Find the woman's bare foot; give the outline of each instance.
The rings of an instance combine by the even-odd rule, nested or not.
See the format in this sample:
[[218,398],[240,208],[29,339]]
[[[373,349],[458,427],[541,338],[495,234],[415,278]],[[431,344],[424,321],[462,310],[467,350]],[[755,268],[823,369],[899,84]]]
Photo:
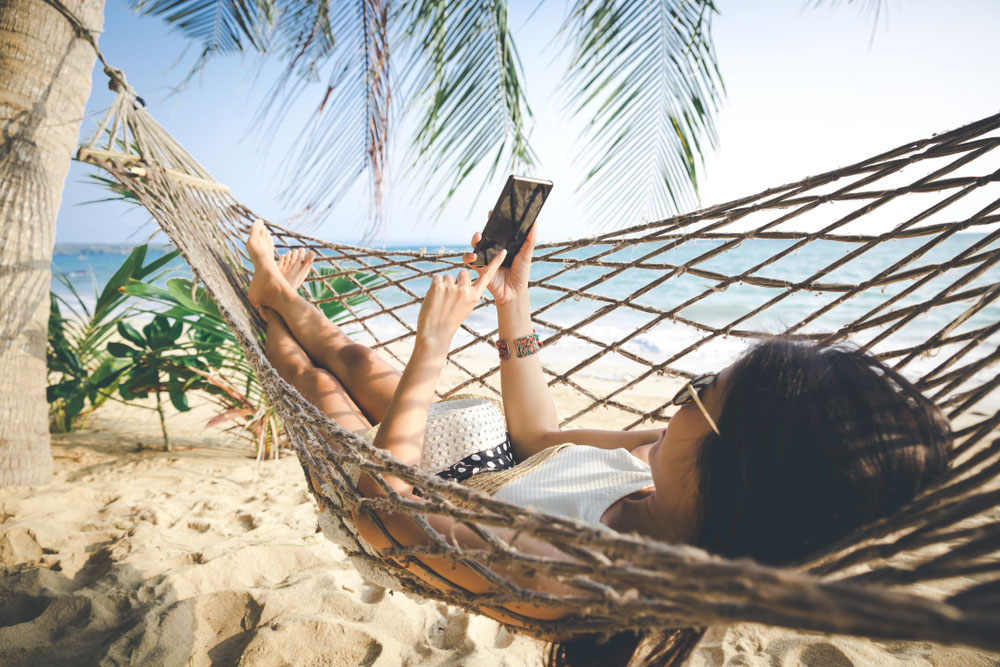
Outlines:
[[[280,256],[276,262],[278,270],[284,280],[293,291],[297,291],[311,271],[314,259],[314,252],[303,249],[293,249]],[[264,321],[268,321],[268,308],[264,306],[258,306],[258,311]]]
[[280,257],[277,261],[279,271],[291,287],[296,290],[301,286],[311,270],[314,259],[314,253],[301,248],[289,251]]
[[247,251],[254,266],[254,273],[248,291],[248,298],[251,304],[259,308],[270,304],[273,299],[281,297],[283,291],[288,289],[289,285],[282,274],[274,258],[274,245],[270,233],[259,218],[252,225],[246,244]]

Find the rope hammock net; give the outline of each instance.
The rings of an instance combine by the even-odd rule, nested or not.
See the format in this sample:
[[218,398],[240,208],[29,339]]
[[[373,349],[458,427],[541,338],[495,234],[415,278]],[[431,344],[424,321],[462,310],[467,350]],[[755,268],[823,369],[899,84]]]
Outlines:
[[[400,464],[323,415],[274,372],[261,347],[262,322],[245,297],[249,274],[243,243],[254,216],[159,126],[124,85],[94,139],[77,156],[108,171],[149,210],[204,284],[238,337],[312,480],[325,534],[343,545],[363,574],[394,587],[475,610],[521,600],[571,610],[569,618],[543,622],[521,618],[530,629],[553,634],[754,622],[828,632],[947,642],[1000,650],[1000,483],[1000,376],[1000,224],[1000,115],[895,149],[853,165],[694,213],[536,249],[532,274],[533,320],[542,336],[549,384],[566,385],[563,426],[583,427],[598,413],[625,428],[662,425],[669,417],[670,384],[707,370],[719,357],[734,358],[743,347],[779,332],[807,340],[846,341],[868,348],[911,379],[946,411],[956,431],[955,458],[947,477],[894,515],[865,527],[793,568],[776,568],[713,556],[693,547],[661,543],[523,509]],[[312,281],[349,281],[354,291],[337,296],[350,317],[341,325],[399,363],[414,333],[417,308],[432,275],[462,267],[460,253],[386,250],[331,244],[269,224],[278,249],[307,247],[319,253]],[[490,304],[483,302],[458,333],[439,392],[445,397],[470,391],[498,396],[498,361],[490,340],[497,334]],[[353,532],[351,509],[391,509],[412,516],[433,541],[430,547],[404,547],[382,531],[396,547],[376,553]],[[494,583],[488,595],[430,587],[402,566],[428,554],[470,566]],[[364,498],[354,485],[359,470],[397,476],[417,486],[428,502],[415,504],[388,489],[389,499]],[[471,550],[450,545],[422,517],[437,513],[457,518],[485,540],[490,548]],[[559,579],[580,591],[564,597],[523,589],[493,572],[494,565]],[[489,529],[508,526],[557,546],[569,559],[553,559],[519,553]]]

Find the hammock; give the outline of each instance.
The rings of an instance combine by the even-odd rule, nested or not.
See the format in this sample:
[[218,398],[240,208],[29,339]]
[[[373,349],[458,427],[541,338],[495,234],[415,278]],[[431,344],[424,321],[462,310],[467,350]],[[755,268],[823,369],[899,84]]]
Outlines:
[[[545,340],[549,383],[567,386],[573,398],[563,425],[582,426],[598,412],[614,418],[625,428],[667,421],[668,409],[663,383],[702,372],[711,359],[778,332],[777,320],[792,338],[858,343],[907,375],[948,414],[956,430],[955,461],[946,478],[893,516],[863,528],[793,568],[773,568],[709,555],[699,549],[600,531],[588,525],[519,508],[395,462],[364,440],[339,428],[278,376],[261,348],[262,322],[245,297],[249,276],[243,242],[254,215],[219,184],[154,121],[113,69],[120,93],[81,159],[104,168],[150,211],[215,300],[240,341],[312,480],[324,533],[341,543],[363,573],[403,590],[471,609],[520,601],[569,609],[573,615],[559,621],[520,620],[533,631],[559,634],[753,622],[826,632],[946,642],[1000,650],[1000,487],[1000,397],[997,364],[1000,359],[1000,185],[1000,115],[894,149],[853,165],[708,209],[575,241],[538,246],[533,268],[534,320]],[[368,301],[360,305],[341,294],[355,335],[396,360],[414,335],[416,309],[432,275],[461,267],[460,253],[389,250],[331,244],[269,224],[278,248],[308,247],[320,254],[315,265],[332,271],[313,280],[347,279]],[[482,304],[458,333],[439,392],[443,397],[470,390],[498,396],[498,361],[490,340],[496,333],[490,304]],[[431,538],[432,547],[404,547],[383,532],[395,548],[376,553],[355,535],[351,520],[354,507],[374,518],[374,509],[391,509],[412,516]],[[429,554],[470,566],[494,583],[495,592],[485,595],[428,586],[402,566]],[[418,487],[429,503],[415,504],[390,491],[387,499],[362,498],[354,483],[360,470],[397,476]],[[491,570],[496,563],[558,579],[579,589],[579,595],[558,597],[520,588]],[[430,528],[421,513],[448,514],[484,537],[489,549],[468,550],[450,545]],[[557,546],[574,560],[556,560],[520,553],[490,531],[507,526]],[[607,338],[608,317],[626,334]],[[651,339],[671,342],[669,351],[650,346]],[[617,383],[599,376],[614,371]]]

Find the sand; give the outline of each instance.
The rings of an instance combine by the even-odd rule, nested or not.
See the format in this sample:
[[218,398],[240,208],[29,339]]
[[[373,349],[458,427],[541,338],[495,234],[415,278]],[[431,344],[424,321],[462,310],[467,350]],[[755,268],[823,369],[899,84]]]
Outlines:
[[[512,633],[488,619],[430,601],[417,600],[364,581],[342,552],[317,533],[316,510],[297,461],[291,455],[257,465],[246,447],[228,435],[201,429],[210,414],[206,405],[169,419],[176,451],[161,452],[155,412],[109,404],[83,433],[53,436],[55,479],[46,486],[0,490],[0,664],[5,665],[461,665],[540,665],[542,643]],[[751,625],[712,629],[692,659],[691,665],[1000,665],[998,657],[960,648],[813,635]]]

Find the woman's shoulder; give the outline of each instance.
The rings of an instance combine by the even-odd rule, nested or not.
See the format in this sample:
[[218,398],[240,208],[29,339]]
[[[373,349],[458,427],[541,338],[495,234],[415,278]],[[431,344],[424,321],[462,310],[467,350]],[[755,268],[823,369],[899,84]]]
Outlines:
[[630,454],[647,465],[649,465],[649,454],[653,444],[644,444],[637,447],[630,452]]

